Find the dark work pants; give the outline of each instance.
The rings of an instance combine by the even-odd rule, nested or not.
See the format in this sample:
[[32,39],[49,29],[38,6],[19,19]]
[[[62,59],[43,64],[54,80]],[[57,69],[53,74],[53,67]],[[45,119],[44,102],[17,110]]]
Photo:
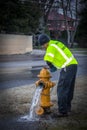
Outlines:
[[61,69],[59,80],[57,88],[58,102],[58,109],[60,113],[66,113],[70,111],[71,111],[71,102],[73,98],[74,88],[76,75],[77,69],[77,65],[71,65],[63,69]]

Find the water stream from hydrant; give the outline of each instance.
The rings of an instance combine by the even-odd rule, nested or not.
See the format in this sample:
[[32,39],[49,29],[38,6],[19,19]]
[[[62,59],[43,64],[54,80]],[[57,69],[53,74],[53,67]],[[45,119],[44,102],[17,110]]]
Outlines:
[[40,96],[43,88],[42,86],[38,86],[36,89],[35,93],[33,97],[33,98],[30,109],[29,114],[23,117],[20,118],[23,120],[27,120],[31,121],[38,120],[38,116],[37,118],[35,111],[35,108],[38,107],[39,103]]
[[40,105],[39,104],[39,101],[42,89],[44,89],[40,86],[38,87],[37,88],[35,94],[33,98],[30,110],[29,117],[30,119],[34,119],[35,117],[35,110],[36,106]]

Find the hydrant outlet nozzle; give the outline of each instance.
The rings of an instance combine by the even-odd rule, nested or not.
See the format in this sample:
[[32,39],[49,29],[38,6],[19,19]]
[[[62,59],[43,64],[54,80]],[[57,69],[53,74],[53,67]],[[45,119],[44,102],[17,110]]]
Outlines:
[[44,86],[46,85],[42,82],[39,82],[39,86],[42,88],[46,87]]

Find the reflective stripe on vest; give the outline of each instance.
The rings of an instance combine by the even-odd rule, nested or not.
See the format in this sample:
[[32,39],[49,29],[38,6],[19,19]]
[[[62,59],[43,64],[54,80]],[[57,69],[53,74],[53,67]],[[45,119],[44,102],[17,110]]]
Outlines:
[[49,45],[52,46],[56,48],[61,54],[65,59],[66,60],[70,59],[65,55],[65,54],[57,45],[53,44]]
[[62,68],[63,68],[71,62],[74,57],[75,56],[70,57],[62,66]]
[[52,57],[53,59],[54,55],[55,54],[50,53],[45,54],[48,55]]
[[[73,54],[71,57],[67,57],[63,51],[56,45],[54,44],[49,45],[52,46],[56,48],[65,59],[66,61],[62,66],[61,68],[63,68],[71,62],[74,57]],[[51,55],[49,56],[53,57],[55,56],[51,53],[47,53],[47,55]]]

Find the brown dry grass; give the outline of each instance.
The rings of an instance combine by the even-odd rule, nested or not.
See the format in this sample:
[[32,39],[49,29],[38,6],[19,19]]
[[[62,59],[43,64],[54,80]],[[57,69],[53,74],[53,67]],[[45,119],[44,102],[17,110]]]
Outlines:
[[[0,90],[0,117],[8,115],[15,115],[24,114],[28,112],[29,112],[29,110],[33,96],[34,96],[34,93],[36,88],[34,84],[27,86],[23,86],[19,87],[11,88],[3,90]],[[76,85],[75,89],[74,98],[72,103],[72,107],[73,111],[78,112],[76,113],[80,113],[82,112],[87,114],[87,77],[80,77],[76,79]],[[55,86],[51,93],[51,98],[54,104],[54,107],[53,105],[52,110],[58,109],[57,108],[57,99],[56,90],[56,86]]]

